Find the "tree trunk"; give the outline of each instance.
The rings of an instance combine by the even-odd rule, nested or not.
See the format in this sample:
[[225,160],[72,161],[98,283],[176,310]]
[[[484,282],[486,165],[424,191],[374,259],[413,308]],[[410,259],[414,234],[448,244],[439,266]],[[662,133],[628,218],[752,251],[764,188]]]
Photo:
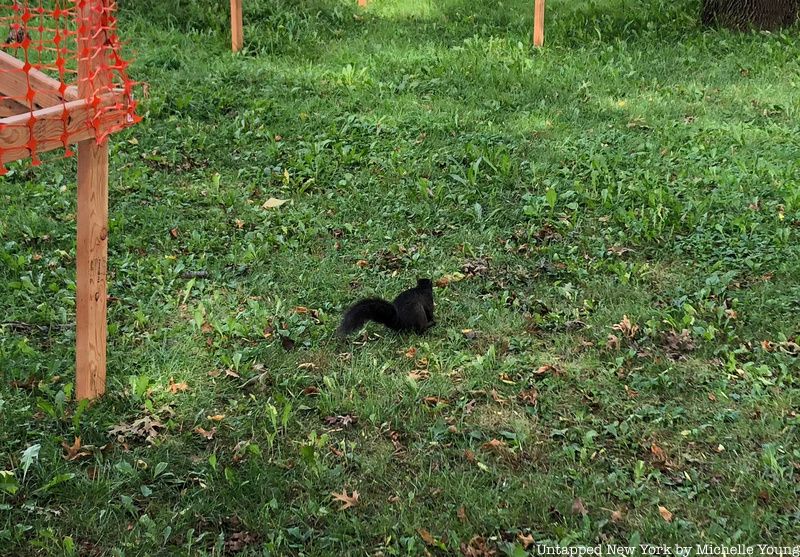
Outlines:
[[744,29],[753,28],[761,30],[772,30],[792,25],[797,20],[799,0],[703,0],[701,20],[704,25],[718,25],[738,29]]

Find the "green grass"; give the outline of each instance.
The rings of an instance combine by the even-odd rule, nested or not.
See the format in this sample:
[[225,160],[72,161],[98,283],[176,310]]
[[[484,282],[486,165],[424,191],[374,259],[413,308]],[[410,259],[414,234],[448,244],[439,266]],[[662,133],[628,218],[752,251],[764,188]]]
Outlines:
[[[121,2],[120,27],[136,57],[131,75],[150,84],[141,124],[112,140],[110,195],[109,394],[88,409],[73,402],[75,159],[54,160],[38,169],[17,162],[0,182],[0,466],[0,553],[19,555],[171,555],[175,554],[356,555],[456,554],[482,544],[503,554],[523,555],[519,534],[546,543],[791,543],[800,539],[798,411],[800,308],[800,125],[800,45],[795,34],[736,34],[697,27],[695,2],[548,2],[547,48],[532,50],[530,1],[376,0],[363,12],[348,0],[246,1],[244,53],[230,55],[226,11],[219,2]],[[392,296],[422,276],[437,278],[458,273],[467,277],[435,290],[438,325],[423,337],[394,335],[376,326],[347,343],[332,335],[342,310],[361,295]],[[108,430],[147,417],[164,424],[150,444],[132,435],[122,444]],[[76,435],[90,449],[72,462],[63,458]],[[357,506],[343,511],[331,493],[360,493]],[[278,209],[261,208],[269,197],[290,200]],[[517,397],[532,388],[539,394],[534,406]],[[634,328],[613,329],[627,315]],[[194,431],[217,429],[210,441]],[[170,380],[189,388],[170,392]],[[579,498],[587,514],[572,511]],[[409,379],[420,368],[430,377]]]

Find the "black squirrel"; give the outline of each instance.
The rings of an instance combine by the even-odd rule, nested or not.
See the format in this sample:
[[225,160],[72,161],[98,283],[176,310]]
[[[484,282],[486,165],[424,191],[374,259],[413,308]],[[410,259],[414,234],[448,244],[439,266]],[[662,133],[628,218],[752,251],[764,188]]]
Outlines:
[[402,292],[391,302],[378,298],[368,298],[359,301],[347,310],[337,331],[340,336],[344,336],[361,328],[368,321],[375,321],[395,331],[414,331],[418,333],[422,333],[435,324],[433,313],[434,306],[432,284],[431,279],[418,279],[416,286]]

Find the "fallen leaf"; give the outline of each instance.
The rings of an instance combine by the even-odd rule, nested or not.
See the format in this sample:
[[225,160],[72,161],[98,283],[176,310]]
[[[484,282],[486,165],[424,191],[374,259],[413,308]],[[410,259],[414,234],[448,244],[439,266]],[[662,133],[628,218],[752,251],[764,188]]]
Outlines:
[[94,466],[89,466],[86,470],[87,478],[91,481],[95,481],[99,476],[99,471],[98,467]]
[[624,385],[624,389],[629,398],[635,398],[637,397],[639,393],[627,385]]
[[188,386],[186,382],[175,383],[173,378],[171,377],[169,381],[168,389],[172,394],[176,394],[179,392],[183,392],[188,390]]
[[463,329],[461,332],[465,339],[469,340],[473,340],[477,338],[478,338],[479,334],[478,332],[472,329]]
[[201,427],[195,427],[194,432],[205,438],[207,440],[212,440],[217,430],[217,427],[212,427],[211,430],[206,430]]
[[262,208],[266,209],[270,209],[279,207],[286,203],[288,200],[279,199],[272,197],[262,204]]
[[515,385],[516,383],[515,381],[511,379],[509,375],[505,373],[503,373],[499,375],[499,377],[500,381],[507,384],[511,385]]
[[638,333],[640,329],[638,325],[633,324],[630,320],[627,315],[623,315],[623,319],[618,323],[612,326],[612,329],[621,333],[627,338],[631,340],[635,338]]
[[464,456],[467,461],[471,463],[475,462],[476,459],[473,451],[467,448],[464,452]]
[[522,402],[531,406],[537,406],[538,392],[534,387],[530,389],[521,391],[518,395],[518,399]]
[[236,228],[241,229],[244,227],[245,223],[244,221],[239,219],[235,219]]
[[524,550],[526,549],[535,542],[534,537],[530,533],[526,534],[519,532],[517,535],[517,539],[522,545]]
[[481,447],[489,451],[499,453],[505,452],[507,448],[507,443],[504,441],[495,438],[483,444]]
[[66,442],[62,441],[61,445],[67,453],[63,457],[68,461],[73,461],[86,456],[91,456],[91,453],[87,451],[81,451],[81,438],[78,436],[76,436],[72,445],[68,445]]
[[606,345],[606,349],[618,351],[621,346],[620,338],[615,335],[609,334],[607,338]]
[[664,521],[671,523],[673,519],[673,513],[672,513],[667,509],[663,506],[658,506],[659,515],[660,514]]
[[317,367],[315,363],[310,362],[306,362],[298,365],[298,369],[314,369]]
[[298,314],[305,314],[309,313],[309,309],[307,307],[303,306],[298,306],[294,308],[294,312]]
[[360,268],[366,268],[369,264],[367,260],[358,260],[356,263],[356,265]]
[[546,364],[541,366],[534,371],[534,375],[543,375],[549,373],[556,375],[560,374],[560,370],[555,366],[550,364]]
[[436,540],[427,529],[421,528],[417,530],[417,531],[424,542],[428,545],[436,545]]
[[430,406],[436,406],[440,404],[446,404],[448,403],[447,399],[435,396],[427,396],[422,399],[424,403]]
[[573,514],[579,514],[583,516],[587,515],[588,511],[584,503],[581,498],[576,498],[572,505],[572,510]]
[[664,450],[655,443],[652,443],[650,449],[653,456],[656,462],[666,463],[667,459],[667,456]]
[[208,419],[212,421],[219,422],[223,420],[225,415],[219,414],[216,415],[211,416],[207,416],[207,420]]
[[211,333],[215,330],[214,329],[212,325],[206,321],[205,320],[201,326],[201,331],[206,334]]
[[462,506],[458,508],[457,512],[457,516],[459,520],[463,523],[467,523],[467,518],[466,511],[464,506]]
[[179,227],[175,227],[170,230],[170,234],[173,239],[179,238],[178,237],[180,232],[178,228]]
[[358,417],[351,414],[347,414],[343,415],[335,415],[326,417],[324,421],[328,426],[346,428],[357,423],[358,421]]
[[416,355],[417,349],[414,347],[409,347],[405,352],[404,354],[406,358],[413,359]]
[[426,380],[430,377],[430,373],[426,370],[412,370],[408,375],[409,378],[415,381],[422,381]]
[[240,377],[240,375],[232,370],[231,369],[227,369],[225,373],[226,377],[229,377],[239,379]]
[[454,273],[446,275],[440,278],[435,281],[435,285],[438,287],[445,287],[454,282],[458,282],[464,279],[465,275],[459,272]]
[[316,396],[320,394],[320,391],[318,387],[314,386],[308,386],[301,392],[306,396]]
[[151,416],[146,416],[128,424],[123,423],[113,427],[109,430],[109,434],[117,436],[117,440],[122,443],[127,437],[135,437],[142,438],[149,443],[153,442],[157,436],[165,427],[159,420]]
[[331,493],[332,498],[343,503],[339,510],[345,510],[349,508],[355,507],[358,503],[359,499],[359,493],[353,490],[352,495],[348,495],[344,487],[341,494],[334,492]]
[[505,404],[506,400],[505,398],[500,395],[499,394],[495,389],[491,389],[493,390],[489,393],[491,397],[496,403],[501,404]]
[[716,402],[717,399],[715,393],[711,392],[709,392],[707,396],[708,400],[712,402]]
[[612,523],[620,523],[623,519],[623,512],[620,510],[614,510],[616,511],[612,511],[611,516],[610,518]]

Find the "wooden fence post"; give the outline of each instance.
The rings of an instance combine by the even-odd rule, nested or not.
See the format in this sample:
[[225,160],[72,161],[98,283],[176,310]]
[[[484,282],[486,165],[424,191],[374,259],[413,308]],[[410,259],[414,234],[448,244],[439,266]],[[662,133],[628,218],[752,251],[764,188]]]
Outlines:
[[239,52],[243,47],[243,25],[242,4],[242,0],[230,0],[231,12],[231,30],[232,52]]
[[534,46],[539,47],[543,46],[544,38],[544,27],[545,5],[545,0],[535,0],[534,11],[534,27],[533,38]]
[[[77,245],[76,250],[76,395],[78,399],[93,399],[105,393],[107,325],[106,321],[107,291],[108,184],[108,143],[105,139],[99,145],[95,137],[78,143]],[[109,59],[105,44],[106,33],[103,27],[104,14],[99,8],[105,9],[107,1],[84,0],[80,5],[78,47],[79,54],[78,87],[80,99],[92,98],[100,88],[109,85],[108,76]]]

